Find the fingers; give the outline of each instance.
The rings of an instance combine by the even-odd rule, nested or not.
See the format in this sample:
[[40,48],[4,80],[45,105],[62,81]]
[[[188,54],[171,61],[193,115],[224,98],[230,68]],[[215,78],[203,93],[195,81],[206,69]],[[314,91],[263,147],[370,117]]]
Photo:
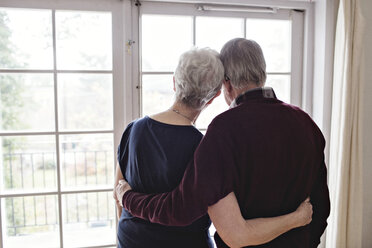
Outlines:
[[123,191],[122,188],[122,182],[121,184],[119,180],[119,183],[116,187],[116,193],[118,201],[118,202],[122,208],[122,204],[121,200],[118,199],[122,199],[123,194],[122,191]]
[[121,185],[128,184],[126,183],[128,182],[123,179],[122,179],[117,182]]
[[300,225],[301,226],[307,225],[308,224],[312,221],[313,210],[313,206],[310,201],[310,198],[308,197],[303,201],[297,209],[298,213],[299,213]]
[[122,207],[123,207],[122,200],[125,193],[126,192],[130,190],[131,190],[131,188],[127,181],[123,180],[125,179],[120,179],[122,180],[119,180],[117,185],[115,187],[113,194],[113,198],[115,199],[116,203]]
[[311,203],[309,202],[307,202],[308,211],[309,211],[307,224],[309,224],[312,220],[313,211],[313,207]]
[[121,185],[122,186],[120,182],[119,183],[116,187],[115,190],[117,204],[121,206],[122,208],[122,204],[120,200],[118,199],[121,199],[121,190],[122,192],[121,187],[122,189]]

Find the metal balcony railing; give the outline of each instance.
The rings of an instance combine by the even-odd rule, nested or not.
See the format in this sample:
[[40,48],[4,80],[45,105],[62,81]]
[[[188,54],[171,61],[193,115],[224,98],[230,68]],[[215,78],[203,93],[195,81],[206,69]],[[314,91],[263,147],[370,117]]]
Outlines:
[[[6,227],[10,236],[14,236],[22,234],[22,229],[27,228],[55,230],[59,226],[58,219],[58,196],[62,197],[63,224],[85,224],[90,227],[113,225],[115,213],[112,213],[112,198],[110,192],[95,192],[72,194],[64,194],[63,191],[58,195],[50,195],[26,196],[9,197],[5,198],[5,208],[7,223]],[[4,185],[7,190],[25,190],[42,188],[43,189],[57,188],[56,154],[52,152],[37,152],[13,153],[9,150],[7,153],[3,154],[3,165]],[[89,185],[112,185],[113,175],[113,167],[112,163],[109,159],[112,155],[112,151],[63,151],[61,154],[61,171],[62,172],[61,182],[64,187],[83,187]]]

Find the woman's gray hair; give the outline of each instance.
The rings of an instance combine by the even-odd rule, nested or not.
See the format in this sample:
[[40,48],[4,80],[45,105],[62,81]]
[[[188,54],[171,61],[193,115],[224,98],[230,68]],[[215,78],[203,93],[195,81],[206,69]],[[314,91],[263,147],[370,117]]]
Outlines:
[[218,52],[209,48],[195,48],[182,54],[179,60],[179,62],[174,75],[175,79],[176,96],[176,100],[186,105],[195,109],[200,109],[210,100],[216,95],[221,88],[224,75],[224,69],[221,61]]
[[261,48],[258,43],[252,40],[248,40],[243,38],[236,38],[229,41],[225,44],[221,50],[220,57],[225,69],[225,75],[230,79],[231,85],[235,88],[240,89],[246,87],[249,83],[254,83],[259,86],[263,86],[266,80],[266,65],[263,53]]

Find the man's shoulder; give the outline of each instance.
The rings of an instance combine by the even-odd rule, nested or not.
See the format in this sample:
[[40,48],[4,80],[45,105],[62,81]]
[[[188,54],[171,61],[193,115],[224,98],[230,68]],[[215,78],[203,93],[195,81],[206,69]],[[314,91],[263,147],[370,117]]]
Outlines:
[[269,108],[261,107],[257,104],[247,105],[239,105],[235,107],[229,109],[216,116],[209,125],[208,129],[218,129],[221,131],[225,131],[232,128],[237,129],[244,124],[252,122],[258,122],[262,121],[260,117],[264,116],[263,111],[267,111],[268,114],[272,114],[278,116],[279,119],[282,115],[277,112],[289,112],[292,114],[289,116],[295,116],[294,121],[299,121],[306,126],[311,129],[322,137],[324,137],[319,127],[308,113],[297,106],[290,104],[278,100],[272,103],[276,108]]
[[300,116],[302,116],[303,119],[308,121],[310,125],[311,125],[321,133],[321,131],[317,124],[316,123],[310,115],[305,111],[299,107],[294,105],[288,104],[285,103],[284,105],[289,108],[290,108],[294,111]]
[[320,143],[324,146],[325,144],[325,139],[323,134],[320,128],[310,115],[305,111],[299,107],[291,104],[285,103],[281,105],[288,110],[294,112],[295,114],[306,128],[312,135],[315,135]]
[[231,123],[234,118],[234,117],[239,116],[239,110],[238,112],[233,108],[231,108],[219,114],[215,117],[212,120],[208,127],[208,129],[213,128],[215,128],[222,129],[227,127],[232,124]]

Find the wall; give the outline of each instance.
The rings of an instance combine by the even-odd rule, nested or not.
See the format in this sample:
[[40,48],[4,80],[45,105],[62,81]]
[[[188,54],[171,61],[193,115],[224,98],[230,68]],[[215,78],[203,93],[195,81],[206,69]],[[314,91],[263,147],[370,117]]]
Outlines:
[[372,66],[372,29],[370,28],[372,25],[372,16],[370,13],[372,10],[372,0],[361,0],[363,15],[365,19],[364,56],[365,67],[363,76],[364,78],[364,96],[363,127],[363,167],[363,191],[364,198],[363,211],[363,238],[362,248],[372,248],[372,174],[372,100],[372,86],[371,82],[372,76],[372,70],[370,69]]

